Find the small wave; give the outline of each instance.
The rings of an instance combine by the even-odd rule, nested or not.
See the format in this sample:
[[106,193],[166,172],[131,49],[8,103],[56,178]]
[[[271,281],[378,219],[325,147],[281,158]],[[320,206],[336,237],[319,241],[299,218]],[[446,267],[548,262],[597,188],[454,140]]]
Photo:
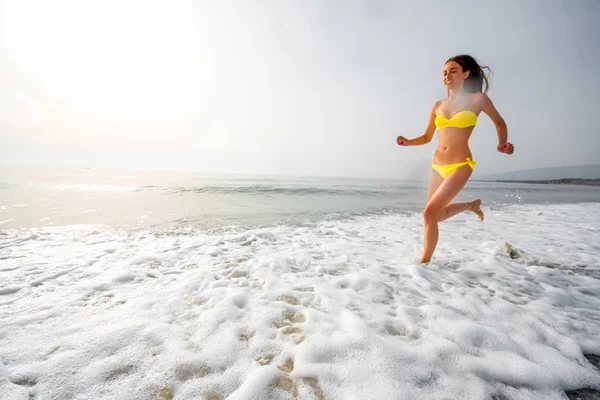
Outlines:
[[[338,196],[359,196],[374,197],[386,195],[387,196],[394,193],[406,192],[412,188],[400,187],[386,187],[378,188],[356,187],[342,187],[338,188],[332,187],[282,187],[262,185],[242,186],[235,186],[209,185],[208,186],[192,187],[167,187],[163,190],[170,193],[183,194],[193,193],[200,194],[237,194],[260,195],[280,195],[303,196],[325,195]],[[144,186],[142,190],[153,190],[157,187],[149,186]]]
[[135,191],[139,188],[132,186],[124,186],[108,184],[28,184],[29,187],[54,190],[70,190],[77,191],[100,192],[126,192]]

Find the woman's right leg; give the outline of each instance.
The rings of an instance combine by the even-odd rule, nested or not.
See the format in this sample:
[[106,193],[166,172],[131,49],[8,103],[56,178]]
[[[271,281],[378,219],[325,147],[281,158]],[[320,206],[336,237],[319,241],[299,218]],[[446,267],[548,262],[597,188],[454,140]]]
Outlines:
[[[450,202],[457,195],[467,182],[472,173],[472,168],[465,166],[457,169],[438,185],[434,192],[431,195],[423,213],[425,226],[424,239],[424,249],[421,262],[429,262],[437,244],[439,235],[438,228],[438,221],[445,208]],[[460,209],[457,205],[456,210]]]
[[437,189],[444,180],[443,179],[438,172],[432,169],[430,171],[430,177],[428,189],[428,201],[429,201]]

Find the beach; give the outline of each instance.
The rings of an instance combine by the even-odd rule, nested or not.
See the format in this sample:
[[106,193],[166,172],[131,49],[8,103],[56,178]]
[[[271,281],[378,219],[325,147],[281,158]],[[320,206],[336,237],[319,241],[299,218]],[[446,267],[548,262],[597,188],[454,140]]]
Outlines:
[[[422,245],[422,216],[418,206],[426,186],[416,184],[401,197],[382,182],[345,183],[345,191],[316,181],[253,183],[252,195],[240,194],[240,183],[219,186],[219,196],[253,198],[256,205],[288,195],[289,210],[297,206],[297,219],[276,208],[261,211],[261,218],[230,209],[218,221],[174,209],[174,198],[204,199],[207,187],[216,187],[196,182],[193,190],[175,194],[159,184],[151,197],[130,182],[99,182],[87,176],[87,186],[76,180],[38,186],[17,185],[6,177],[3,192],[3,220],[13,219],[0,232],[0,391],[3,399],[439,399],[564,399],[568,391],[587,388],[600,391],[600,373],[584,355],[600,355],[600,201],[593,201],[593,189],[562,196],[536,201],[534,188],[477,184],[465,190],[465,196],[488,195],[483,223],[473,213],[463,213],[440,225],[440,242],[430,265],[418,263]],[[107,224],[93,222],[94,214],[102,216],[107,209],[117,210],[105,199],[125,194],[143,199],[156,211],[140,224],[140,215],[131,212],[129,225],[118,224],[123,218],[106,218]],[[42,198],[61,202],[66,192],[74,205],[61,213],[79,223],[66,223],[56,214],[33,220],[22,215],[50,213]],[[27,202],[17,196],[32,189],[40,196]],[[22,204],[10,217],[5,209],[15,204]],[[332,197],[339,200],[333,210],[315,204],[331,205]],[[209,207],[232,207],[213,199]],[[298,191],[298,186],[311,189],[313,194]],[[74,209],[96,209],[79,215]],[[178,214],[158,219],[157,214]]]

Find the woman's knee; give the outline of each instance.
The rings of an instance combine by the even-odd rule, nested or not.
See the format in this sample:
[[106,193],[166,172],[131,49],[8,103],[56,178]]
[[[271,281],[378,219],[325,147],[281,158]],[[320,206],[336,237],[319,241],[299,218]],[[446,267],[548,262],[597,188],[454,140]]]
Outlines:
[[434,206],[427,205],[424,210],[423,213],[424,220],[425,224],[428,224],[433,222],[437,222],[442,210],[441,208]]

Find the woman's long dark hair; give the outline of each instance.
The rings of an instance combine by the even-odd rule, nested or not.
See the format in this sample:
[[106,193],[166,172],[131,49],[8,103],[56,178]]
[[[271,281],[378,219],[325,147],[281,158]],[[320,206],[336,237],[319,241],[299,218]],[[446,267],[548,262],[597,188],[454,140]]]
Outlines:
[[[482,92],[487,93],[489,86],[488,78],[482,69],[487,69],[488,74],[492,71],[486,66],[480,66],[476,60],[470,55],[463,54],[452,57],[446,61],[446,63],[453,61],[459,64],[462,68],[463,72],[470,71],[469,76],[464,80],[463,89],[467,92],[471,93]],[[482,87],[485,82],[485,89]]]

